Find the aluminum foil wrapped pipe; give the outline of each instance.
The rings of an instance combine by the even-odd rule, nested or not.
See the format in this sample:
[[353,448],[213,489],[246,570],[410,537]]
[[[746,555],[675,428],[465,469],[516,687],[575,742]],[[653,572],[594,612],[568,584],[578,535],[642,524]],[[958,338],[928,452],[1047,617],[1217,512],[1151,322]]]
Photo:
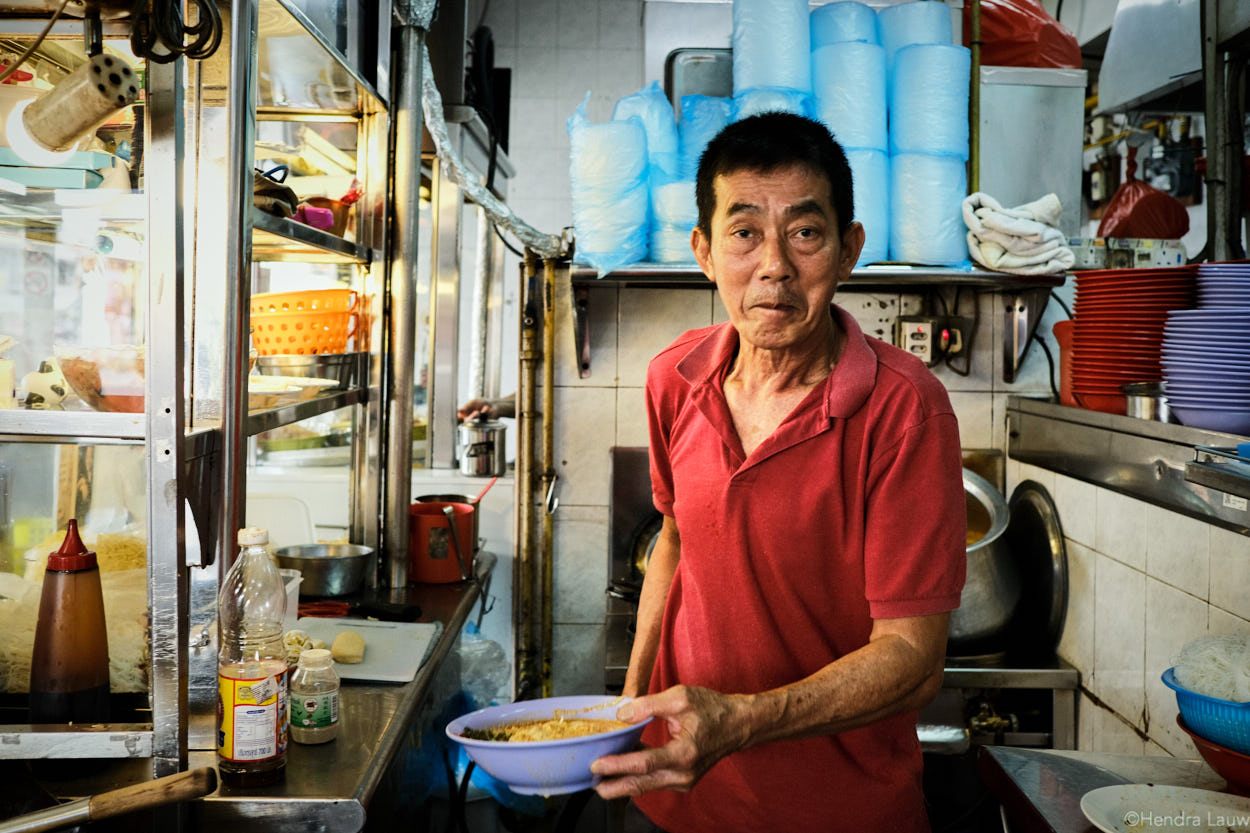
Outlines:
[[434,143],[438,156],[451,179],[459,185],[473,202],[481,207],[495,224],[505,227],[527,248],[545,258],[565,257],[566,249],[560,237],[543,233],[523,221],[502,201],[474,177],[466,175],[466,167],[451,144],[443,117],[443,103],[434,79],[427,46],[422,45],[423,112],[426,120],[425,125]]
[[138,77],[120,58],[105,54],[94,56],[30,105],[23,114],[23,122],[33,138],[48,149],[56,152],[68,150],[87,132],[101,124],[120,109],[134,102],[142,85]]

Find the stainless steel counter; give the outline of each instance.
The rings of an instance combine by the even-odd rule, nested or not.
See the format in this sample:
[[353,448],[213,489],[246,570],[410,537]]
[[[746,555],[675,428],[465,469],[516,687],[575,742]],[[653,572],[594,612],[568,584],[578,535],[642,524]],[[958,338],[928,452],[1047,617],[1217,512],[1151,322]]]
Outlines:
[[1080,800],[1085,793],[1095,788],[1119,784],[1148,783],[1222,790],[1226,783],[1202,761],[1159,756],[1113,755],[1068,751],[1034,750],[1004,747],[984,747],[978,761],[978,773],[1003,806],[1013,833],[1088,833],[1094,829],[1080,808]]
[[[411,782],[421,732],[434,719],[428,707],[457,692],[459,670],[452,649],[479,599],[478,587],[470,581],[443,585],[412,585],[399,591],[372,591],[379,600],[420,605],[422,613],[419,621],[443,625],[415,679],[407,684],[346,682],[341,687],[339,735],[333,742],[312,746],[290,743],[284,782],[270,787],[240,790],[222,786],[214,794],[187,807],[192,829],[235,833],[317,831],[328,833],[355,833],[366,827],[384,829],[387,822],[414,810],[410,797],[426,795]],[[78,797],[145,781],[151,777],[149,761],[134,758],[89,779],[61,782],[52,788],[61,797]],[[497,558],[491,553],[478,553],[477,571],[486,587]],[[214,751],[192,751],[189,767],[213,766],[216,762]]]

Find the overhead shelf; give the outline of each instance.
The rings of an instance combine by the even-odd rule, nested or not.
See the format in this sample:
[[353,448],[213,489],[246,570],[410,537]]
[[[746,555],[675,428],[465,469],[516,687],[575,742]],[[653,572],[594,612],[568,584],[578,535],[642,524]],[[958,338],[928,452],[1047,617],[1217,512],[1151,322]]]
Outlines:
[[254,261],[285,261],[339,263],[368,263],[373,252],[367,247],[290,219],[278,217],[254,208],[252,212],[253,236],[252,256]]
[[[849,280],[841,285],[856,288],[955,285],[998,291],[1060,286],[1065,282],[1066,275],[1018,276],[978,269],[897,264],[877,264],[854,269]],[[614,283],[627,285],[661,287],[692,287],[713,288],[712,284],[697,265],[639,262],[614,271],[600,278],[596,270],[584,264],[572,264],[571,277],[574,284],[593,284]]]
[[[1067,274],[1019,276],[985,270],[896,264],[876,264],[854,269],[850,278],[841,285],[842,291],[867,290],[901,290],[933,286],[956,286],[999,293],[1004,296],[1003,378],[1006,383],[1014,382],[1026,350],[1049,300],[1051,289],[1064,284]],[[690,288],[713,289],[714,285],[695,264],[666,264],[639,262],[599,277],[597,271],[583,263],[570,266],[579,373],[582,378],[590,377],[589,332],[590,287],[612,285],[659,288]]]

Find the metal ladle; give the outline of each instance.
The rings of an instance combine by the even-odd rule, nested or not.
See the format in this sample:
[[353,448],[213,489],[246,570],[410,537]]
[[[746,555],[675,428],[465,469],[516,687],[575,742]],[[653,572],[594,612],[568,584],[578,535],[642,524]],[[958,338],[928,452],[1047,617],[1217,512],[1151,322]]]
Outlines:
[[[477,573],[466,564],[455,520],[455,511],[452,505],[443,506],[443,514],[447,517],[451,534],[452,542],[456,549],[457,558],[460,565],[462,580],[471,579],[477,587],[481,600],[481,604],[477,621],[479,628],[484,615],[490,610],[487,606],[487,594],[486,589]],[[477,511],[476,506],[473,511]]]

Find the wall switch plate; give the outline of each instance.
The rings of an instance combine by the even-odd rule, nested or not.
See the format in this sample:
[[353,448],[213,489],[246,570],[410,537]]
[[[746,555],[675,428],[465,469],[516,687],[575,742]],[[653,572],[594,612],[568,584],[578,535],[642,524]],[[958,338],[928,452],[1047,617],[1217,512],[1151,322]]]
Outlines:
[[895,345],[918,357],[928,366],[933,367],[947,357],[957,355],[970,348],[966,340],[972,325],[971,319],[958,316],[934,316],[913,315],[898,317],[895,332]]

